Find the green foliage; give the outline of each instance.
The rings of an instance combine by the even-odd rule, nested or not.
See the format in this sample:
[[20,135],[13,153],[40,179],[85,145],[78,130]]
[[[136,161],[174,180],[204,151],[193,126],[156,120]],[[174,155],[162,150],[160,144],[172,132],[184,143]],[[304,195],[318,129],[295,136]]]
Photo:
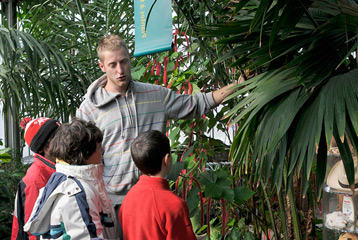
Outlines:
[[13,214],[14,206],[15,194],[17,189],[17,185],[24,175],[28,167],[27,165],[22,165],[20,162],[22,161],[14,161],[13,158],[10,162],[11,156],[8,152],[12,149],[7,148],[0,150],[0,205],[0,239],[8,239],[10,235],[12,227]]
[[[254,70],[258,76],[253,78],[241,85],[242,88],[230,98],[235,98],[240,94],[251,92],[245,99],[231,109],[226,116],[231,118],[231,123],[241,123],[231,150],[235,160],[240,164],[247,155],[247,149],[252,148],[253,158],[258,160],[254,167],[255,180],[264,175],[266,183],[271,178],[276,180],[271,182],[279,188],[282,184],[282,174],[272,170],[287,164],[289,177],[296,171],[303,170],[304,194],[308,187],[308,180],[317,146],[323,130],[326,145],[330,145],[334,127],[337,127],[339,137],[343,137],[346,131],[357,133],[357,127],[353,125],[353,129],[347,129],[345,122],[357,122],[352,109],[356,107],[357,95],[356,87],[350,87],[357,77],[354,69],[358,67],[353,53],[357,47],[357,4],[352,1],[342,1],[338,3],[332,1],[316,2],[307,1],[299,2],[262,1],[258,3],[254,1],[240,1],[236,6],[235,17],[231,19],[224,18],[216,24],[200,26],[201,35],[221,37],[216,43],[222,45],[228,51],[219,58],[218,62],[228,61],[234,58],[238,59],[230,65]],[[354,163],[348,158],[346,163],[349,179],[353,179],[348,167]],[[321,177],[325,169],[324,165],[319,169]],[[322,186],[323,179],[319,178],[318,186]],[[354,143],[354,136],[348,138]],[[236,26],[237,31],[229,31]]]
[[[210,239],[220,239],[224,236],[222,230],[224,222],[224,215],[228,216],[228,223],[225,228],[225,239],[255,239],[246,226],[244,218],[239,221],[237,217],[238,206],[242,206],[253,197],[254,192],[246,186],[232,187],[233,180],[226,169],[222,168],[214,171],[211,170],[201,171],[201,164],[188,165],[184,163],[186,159],[191,158],[189,154],[183,155],[180,161],[175,163],[168,178],[177,183],[172,183],[175,188],[175,192],[186,199],[194,231],[199,235],[204,233],[208,234],[208,225],[203,220],[207,221],[209,216],[210,222]],[[180,177],[176,179],[176,175],[180,172]],[[221,204],[225,202],[225,209]],[[209,157],[205,154],[204,158]]]
[[[310,179],[313,174],[317,174],[317,190],[319,199],[326,171],[327,154],[332,138],[338,139],[338,144],[350,184],[354,184],[353,161],[347,143],[349,139],[357,153],[358,146],[356,110],[358,95],[356,87],[357,71],[357,45],[358,6],[356,1],[347,0],[336,1],[241,1],[228,4],[229,14],[218,13],[217,22],[198,26],[199,31],[202,36],[217,38],[216,43],[222,51],[216,62],[247,70],[253,77],[238,86],[238,91],[228,98],[235,99],[244,96],[226,115],[232,124],[239,124],[230,152],[234,166],[238,167],[237,173],[241,174],[243,167],[252,186],[269,185],[268,198],[272,199],[275,188],[280,195],[281,190],[291,192],[297,178],[301,179],[303,197],[312,186]],[[295,236],[285,236],[285,240],[291,238],[300,239],[299,219],[295,218]],[[269,206],[262,201],[263,214]],[[312,167],[317,164],[316,171],[312,173]],[[272,219],[272,228],[278,219]],[[300,194],[296,199],[302,199]]]
[[200,180],[201,185],[204,186],[204,193],[206,197],[210,197],[216,200],[220,200],[222,198],[228,201],[232,202],[234,199],[234,192],[232,188],[231,187],[231,183],[229,175],[227,171],[222,170],[218,170],[216,171],[206,171],[201,174],[199,178]]
[[[176,36],[178,51],[168,51],[139,58],[132,58],[132,75],[135,80],[163,85],[181,93],[209,92],[229,83],[246,70],[254,77],[237,86],[237,90],[226,102],[221,112],[216,111],[199,120],[183,120],[171,122],[168,127],[175,163],[169,176],[176,193],[188,201],[191,216],[200,220],[197,231],[211,233],[211,239],[219,239],[224,233],[228,239],[249,239],[262,237],[260,233],[276,224],[266,219],[269,205],[265,203],[262,190],[267,189],[268,198],[273,199],[283,190],[291,186],[294,173],[303,176],[303,192],[307,191],[316,149],[318,145],[317,167],[318,187],[322,186],[325,172],[325,151],[333,136],[349,138],[358,150],[356,108],[357,104],[356,73],[356,55],[351,54],[357,47],[357,3],[350,0],[338,1],[201,1],[175,0],[173,6],[175,12],[173,22],[178,32]],[[26,1],[19,2],[19,15],[18,30],[9,29],[4,27],[0,29],[0,54],[3,60],[0,66],[0,94],[5,113],[9,113],[11,100],[15,104],[16,122],[24,115],[37,116],[44,115],[67,121],[74,113],[82,99],[88,85],[102,74],[97,66],[96,45],[99,38],[109,33],[119,34],[126,40],[131,51],[134,47],[133,14],[133,1],[78,1]],[[228,135],[227,124],[235,125],[238,129],[230,147],[205,135],[215,126]],[[214,161],[217,152],[226,152],[229,147],[232,163],[231,168],[223,168],[210,172],[205,170],[206,162]],[[253,235],[248,231],[246,223],[250,217],[255,226]],[[203,213],[211,218],[210,224],[201,224]],[[347,170],[353,164],[348,156],[343,159]],[[225,228],[226,220],[222,216],[226,212],[230,216]],[[167,80],[163,78],[166,65]],[[354,179],[348,170],[349,181]],[[339,149],[346,149],[343,143]]]
[[[0,165],[6,163],[10,162],[11,158],[11,155],[7,152],[11,151],[11,148],[2,148],[4,149],[0,149]],[[1,143],[0,146],[2,145]]]
[[[254,240],[255,238],[252,233],[248,231],[246,226],[245,225],[245,219],[240,219],[238,223],[236,223],[237,225],[237,227],[232,229],[233,230],[229,232],[225,239],[232,240],[242,239],[245,240]],[[232,225],[234,224],[233,222]]]
[[[133,1],[104,1],[100,0],[92,1],[19,1],[18,12],[18,30],[3,28],[1,51],[4,61],[0,66],[0,95],[4,103],[4,113],[10,110],[10,100],[15,100],[16,122],[24,115],[34,117],[43,115],[59,119],[65,122],[69,120],[82,100],[87,88],[92,81],[103,74],[97,66],[96,42],[103,36],[112,33],[120,35],[126,41],[131,52],[134,50]],[[211,42],[198,38],[197,31],[192,27],[196,24],[180,12],[191,7],[186,2],[177,4],[175,8],[178,32],[175,37],[178,51],[168,51],[139,58],[132,58],[132,76],[135,80],[167,86],[175,91],[192,94],[203,91],[209,92],[216,89],[222,84],[226,84],[230,82],[228,74],[222,66],[214,66],[212,59],[217,53],[212,49]],[[175,181],[184,169],[188,174],[195,173],[217,152],[229,149],[222,142],[205,136],[215,125],[228,135],[226,126],[227,120],[220,121],[216,120],[222,117],[224,113],[209,113],[204,120],[183,120],[175,122],[171,122],[168,128],[172,142],[173,154],[177,159],[168,177]],[[187,191],[181,178],[178,182],[178,190]],[[200,8],[202,4],[191,3],[194,8]],[[232,200],[233,196],[232,190],[227,189]],[[163,79],[166,73],[167,79]],[[193,192],[191,196],[195,200]],[[223,9],[224,4],[219,7]]]
[[51,117],[55,116],[64,120],[68,120],[69,114],[75,112],[79,99],[84,93],[83,89],[84,87],[83,82],[77,81],[82,77],[80,72],[76,71],[72,66],[61,54],[57,46],[36,39],[28,33],[12,29],[7,29],[1,26],[0,31],[0,38],[2,43],[0,46],[0,55],[3,60],[0,66],[0,86],[3,104],[3,112],[11,111],[11,100],[18,111],[16,114],[16,119],[21,119],[26,114],[33,116],[37,116],[41,114]]
[[[18,5],[18,19],[17,28],[22,30],[16,30],[3,25],[0,29],[0,56],[3,61],[0,65],[0,97],[3,103],[3,113],[15,114],[14,118],[18,125],[22,117],[27,116],[35,117],[42,116],[52,117],[67,122],[74,114],[82,100],[87,88],[91,82],[102,74],[97,65],[96,43],[100,38],[109,33],[115,33],[125,37],[132,48],[133,33],[128,34],[133,27],[133,7],[132,2],[104,1],[92,1],[84,3],[79,1],[22,1]],[[0,17],[5,21],[5,15],[1,12]],[[9,110],[14,107],[14,111]]]
[[234,195],[235,193],[234,201],[238,204],[242,203],[249,200],[255,193],[255,192],[246,187],[242,186],[241,186],[234,188]]

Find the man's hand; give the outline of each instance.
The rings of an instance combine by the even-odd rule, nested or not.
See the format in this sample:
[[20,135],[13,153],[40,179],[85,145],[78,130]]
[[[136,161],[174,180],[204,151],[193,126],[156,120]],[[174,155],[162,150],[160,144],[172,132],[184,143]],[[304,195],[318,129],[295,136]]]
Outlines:
[[245,77],[244,79],[243,74],[241,74],[237,80],[236,83],[239,84],[244,82],[245,81]]

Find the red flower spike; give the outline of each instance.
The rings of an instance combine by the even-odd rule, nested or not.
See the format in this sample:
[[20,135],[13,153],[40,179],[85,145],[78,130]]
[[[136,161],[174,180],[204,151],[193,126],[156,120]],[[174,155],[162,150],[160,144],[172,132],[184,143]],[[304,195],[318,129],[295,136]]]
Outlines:
[[188,94],[187,87],[185,86],[183,86],[184,93],[187,94]]
[[190,177],[196,184],[199,190],[198,194],[200,199],[200,209],[201,209],[200,213],[201,219],[200,226],[202,227],[204,224],[204,207],[205,199],[203,197],[201,188],[199,183],[197,179],[191,175]]
[[[169,129],[170,124],[170,122],[171,121],[167,120],[167,124],[166,125],[167,129]],[[169,130],[167,131],[166,136],[169,137]]]
[[177,52],[177,41],[178,29],[176,29],[174,34],[172,35],[176,36],[174,38],[174,51]]
[[167,79],[168,81],[167,72],[167,66],[169,59],[169,57],[166,57],[164,60],[164,67],[163,82],[164,86],[167,86]]
[[[189,41],[188,36],[183,32],[181,32],[182,36],[183,34],[185,38],[187,43],[187,50],[190,50],[189,49],[190,44]],[[187,51],[187,57],[188,59],[190,55],[189,51]]]
[[226,203],[224,199],[223,198],[219,199],[221,200],[222,208],[222,235],[225,239],[226,233],[226,227],[228,219],[228,217],[226,209]]
[[178,67],[179,63],[178,62],[178,58],[176,58],[174,72]]
[[174,191],[177,195],[178,194],[179,186],[179,182],[180,176],[179,176],[176,181],[175,184],[175,189]]
[[161,63],[159,62],[157,62],[156,73],[157,76],[160,76],[161,70]]
[[168,90],[169,89],[174,81],[174,79],[170,80],[168,85],[167,86]]
[[156,64],[157,61],[155,60],[152,66],[151,72],[151,76],[153,76],[154,72],[154,71]]
[[202,92],[205,92],[206,88],[206,84],[204,84],[202,88]]
[[189,88],[189,94],[192,94],[192,90],[193,90],[192,86],[189,82],[188,84]]
[[211,200],[212,200],[210,196],[207,200],[207,236],[210,240],[210,214]]
[[152,59],[147,65],[146,70],[144,74],[144,78],[148,72],[148,69],[151,63],[152,63]]
[[186,194],[187,196],[186,189],[186,182],[184,178],[183,180],[182,192],[181,195],[182,199],[186,200]]

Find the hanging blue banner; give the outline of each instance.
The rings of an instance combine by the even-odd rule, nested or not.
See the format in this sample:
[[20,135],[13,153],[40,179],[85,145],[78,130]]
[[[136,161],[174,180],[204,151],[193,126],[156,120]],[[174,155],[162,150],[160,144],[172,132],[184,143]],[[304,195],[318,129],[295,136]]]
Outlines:
[[134,0],[135,30],[135,48],[134,55],[135,57],[139,56],[172,49],[172,9],[171,0]]

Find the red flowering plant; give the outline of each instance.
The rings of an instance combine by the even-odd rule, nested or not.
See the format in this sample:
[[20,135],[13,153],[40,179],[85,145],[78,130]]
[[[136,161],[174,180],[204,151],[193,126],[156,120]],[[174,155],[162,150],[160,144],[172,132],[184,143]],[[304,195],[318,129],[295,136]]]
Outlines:
[[[235,237],[241,234],[251,236],[246,227],[244,220],[236,213],[235,207],[253,196],[254,192],[243,186],[236,176],[232,176],[230,167],[223,168],[219,166],[230,165],[228,154],[229,146],[220,139],[216,139],[209,134],[215,129],[223,132],[225,136],[230,136],[229,131],[235,130],[236,125],[232,128],[228,128],[228,120],[221,120],[231,103],[223,103],[222,109],[216,109],[199,119],[168,121],[167,126],[167,135],[171,141],[173,161],[173,166],[168,178],[171,183],[172,190],[179,196],[187,201],[194,230],[199,235],[203,235],[215,240],[222,236],[228,236]],[[196,59],[195,53],[200,48],[198,42],[194,41],[190,43],[189,38],[185,33],[175,30],[174,35],[174,46],[173,51],[167,51],[138,59],[138,63],[132,70],[132,77],[143,82],[148,82],[166,87],[181,94],[194,94],[200,92],[209,92],[218,89],[222,84],[214,80],[213,69],[213,63],[208,59]],[[226,72],[230,78],[236,79],[240,74],[233,68],[229,68]],[[215,164],[219,155],[223,156],[217,163],[218,168],[207,169],[208,164]],[[226,162],[221,165],[220,161]]]

